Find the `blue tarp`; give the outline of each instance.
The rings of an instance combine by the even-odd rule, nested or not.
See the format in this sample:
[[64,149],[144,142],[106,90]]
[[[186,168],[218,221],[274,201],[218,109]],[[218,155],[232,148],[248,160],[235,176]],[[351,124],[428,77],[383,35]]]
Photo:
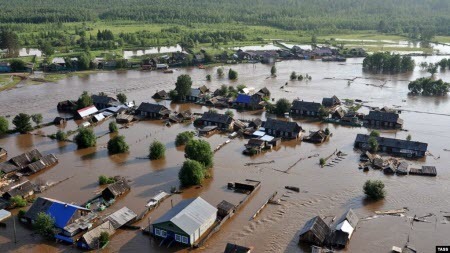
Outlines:
[[243,94],[238,94],[238,95],[235,102],[238,103],[242,103],[249,104],[251,101],[251,96]]
[[55,227],[60,228],[64,228],[68,223],[74,214],[78,209],[74,206],[61,203],[54,202],[49,208],[46,213],[50,215],[55,219]]

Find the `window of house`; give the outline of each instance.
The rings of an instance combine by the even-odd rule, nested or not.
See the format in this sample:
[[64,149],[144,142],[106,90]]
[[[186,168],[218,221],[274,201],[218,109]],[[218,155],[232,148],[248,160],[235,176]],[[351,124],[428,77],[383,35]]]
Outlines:
[[177,234],[175,234],[175,241],[180,242],[182,241],[181,236]]
[[161,236],[161,232],[160,229],[156,228],[155,229],[155,235],[160,236]]
[[167,236],[167,232],[165,230],[161,230],[161,237],[162,237],[166,238]]
[[186,236],[182,236],[182,241],[184,244],[188,244],[188,238]]

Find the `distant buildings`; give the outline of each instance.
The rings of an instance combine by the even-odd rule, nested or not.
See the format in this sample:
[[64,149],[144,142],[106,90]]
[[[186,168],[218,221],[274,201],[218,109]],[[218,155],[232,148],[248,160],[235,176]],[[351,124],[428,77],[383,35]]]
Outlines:
[[183,200],[161,217],[152,223],[152,234],[165,240],[171,241],[173,240],[179,243],[192,246],[214,223],[217,217],[217,208],[211,205],[200,197],[191,199]]
[[290,114],[293,116],[315,117],[320,117],[320,112],[321,104],[319,103],[312,102],[308,102],[301,100],[294,100],[292,106],[290,110]]
[[296,122],[284,121],[268,118],[264,125],[265,132],[269,135],[286,139],[295,139],[300,137],[301,135],[302,128]]
[[375,110],[377,111],[370,111],[369,114],[364,117],[364,119],[367,123],[368,126],[382,128],[402,128],[403,124],[403,121],[396,112],[384,111],[379,110],[381,111]]

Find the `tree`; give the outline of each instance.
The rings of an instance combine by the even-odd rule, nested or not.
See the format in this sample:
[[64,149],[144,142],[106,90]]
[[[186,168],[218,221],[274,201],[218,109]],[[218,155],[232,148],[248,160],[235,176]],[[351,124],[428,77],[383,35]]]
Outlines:
[[63,141],[67,140],[67,134],[63,131],[62,130],[58,130],[56,134],[55,135],[56,139],[59,141]]
[[408,136],[406,138],[407,141],[411,141],[412,137],[409,133]]
[[78,148],[79,149],[91,147],[94,147],[96,144],[96,137],[92,129],[86,128],[80,128],[78,133],[74,138],[74,142],[77,144]]
[[428,66],[427,71],[429,73],[433,76],[437,73],[438,66],[437,64],[433,64],[431,62]]
[[19,54],[20,47],[21,47],[19,38],[17,34],[13,31],[8,29],[9,30],[0,30],[0,48],[3,49],[7,49],[7,57],[17,57]]
[[33,114],[32,116],[31,114],[32,121],[37,125],[39,125],[41,122],[42,124],[43,118],[42,114]]
[[209,73],[207,76],[206,74],[206,79],[207,81],[211,81],[211,76]]
[[320,166],[322,167],[326,164],[326,160],[324,158],[320,158],[319,163],[320,161]]
[[427,78],[423,77],[425,78],[420,78],[416,80],[409,83],[408,88],[413,94],[418,94],[428,96],[443,96],[447,94],[449,92],[450,88],[450,83],[445,82],[441,79],[437,80],[433,80],[432,78]]
[[243,84],[238,84],[236,88],[238,92],[243,93],[245,88],[247,88],[247,86]]
[[177,96],[178,100],[184,100],[186,96],[190,94],[192,84],[192,80],[190,76],[186,74],[185,74],[178,76],[177,81],[175,84],[176,87],[175,90],[177,92]]
[[109,132],[112,133],[118,132],[118,127],[116,123],[116,122],[113,121],[109,123]]
[[101,248],[105,246],[109,241],[109,233],[105,231],[103,231],[100,233],[99,240],[99,247]]
[[224,69],[221,67],[220,66],[217,70],[217,74],[220,78],[221,77],[224,75]]
[[14,72],[18,72],[25,71],[26,67],[26,63],[23,61],[19,59],[13,59],[15,60],[11,60],[10,63],[11,71]]
[[9,129],[9,124],[8,120],[4,117],[0,116],[0,135],[7,133],[7,132]]
[[223,84],[218,90],[218,94],[216,95],[223,96],[227,96],[228,94],[228,88],[227,86]]
[[127,101],[127,97],[124,93],[120,93],[118,94],[117,95],[117,99],[118,99],[120,103],[125,104]]
[[79,98],[77,102],[77,106],[79,110],[80,109],[93,105],[93,100],[91,96],[89,95],[87,91],[83,91],[83,92]]
[[325,107],[321,105],[319,109],[319,117],[322,118],[328,118],[329,114],[329,110],[325,108]]
[[274,64],[271,68],[271,75],[274,76],[276,75],[277,70],[275,65]]
[[311,38],[311,43],[315,45],[316,43],[317,45],[317,38],[315,34],[313,34]]
[[12,122],[15,126],[15,131],[17,131],[21,133],[26,133],[32,130],[33,130],[33,128],[30,121],[31,119],[31,118],[28,114],[22,113],[18,114],[20,115],[15,116]]
[[107,144],[107,148],[109,153],[111,154],[115,154],[124,153],[128,152],[129,148],[128,144],[126,143],[125,138],[124,136],[118,135],[109,140]]
[[283,116],[287,111],[288,113],[291,107],[291,102],[285,98],[282,98],[278,100],[275,105],[274,112],[276,115]]
[[225,115],[226,115],[232,118],[234,117],[234,115],[233,111],[229,110],[228,109],[225,113]]
[[154,141],[150,146],[149,151],[149,158],[152,160],[157,160],[165,157],[165,153],[166,149],[164,144],[158,141]]
[[104,175],[100,175],[99,178],[99,184],[102,185],[111,184],[116,182],[116,180],[112,177],[108,177]]
[[379,200],[384,198],[385,196],[385,192],[384,188],[385,186],[383,182],[379,180],[367,180],[364,185],[363,188],[363,190],[366,196],[370,199],[375,200]]
[[33,226],[36,232],[40,235],[48,239],[54,239],[54,237],[56,233],[55,224],[55,220],[49,215],[43,212],[39,212],[41,213],[38,213],[37,217]]
[[230,68],[228,75],[229,79],[232,80],[236,80],[238,77],[238,73],[234,70]]
[[191,131],[180,132],[176,137],[175,142],[176,147],[177,146],[181,146],[186,144],[195,137],[195,133]]
[[368,142],[370,149],[373,153],[376,153],[378,151],[379,145],[377,141],[376,137],[371,136],[370,138],[369,136]]
[[211,168],[213,165],[213,153],[212,151],[209,143],[203,140],[192,140],[187,143],[187,144],[185,148],[185,154],[186,158],[197,161],[204,165],[205,168]]
[[39,47],[39,48],[46,57],[48,57],[54,54],[55,53],[55,49],[54,48],[50,43],[51,42],[46,41],[42,43]]
[[324,132],[326,135],[330,135],[330,131],[328,127],[326,128],[325,128]]
[[11,206],[14,207],[25,207],[27,205],[27,201],[20,196],[13,196],[15,197],[11,197],[9,201]]
[[295,71],[293,71],[290,76],[290,80],[296,80],[297,79],[297,75]]
[[380,137],[380,132],[376,130],[372,130],[370,134],[370,137]]
[[81,70],[87,70],[91,68],[91,58],[90,54],[86,52],[87,53],[82,53],[78,58],[78,69]]
[[179,172],[178,176],[181,183],[184,186],[198,185],[202,183],[204,178],[205,178],[205,170],[204,166],[200,163],[194,160],[188,160],[184,162],[182,167]]

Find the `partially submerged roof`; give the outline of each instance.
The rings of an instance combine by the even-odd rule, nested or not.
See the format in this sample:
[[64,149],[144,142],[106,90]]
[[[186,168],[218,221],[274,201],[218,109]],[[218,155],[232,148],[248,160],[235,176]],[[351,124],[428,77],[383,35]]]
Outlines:
[[403,124],[403,120],[399,118],[399,114],[395,113],[396,112],[384,111],[370,111],[368,115],[366,117],[365,115],[365,120],[373,120],[387,122],[394,123]]
[[319,112],[321,105],[320,103],[303,101],[304,100],[294,100],[292,105],[291,109],[302,111],[308,111],[315,112]]
[[237,103],[250,104],[252,99],[253,98],[249,95],[243,94],[238,94],[238,95],[235,101]]
[[38,161],[32,163],[27,166],[27,168],[31,173],[32,174],[36,173],[44,169],[54,165],[59,162],[58,161],[58,160],[54,154],[50,154],[45,156],[44,156]]
[[29,164],[38,160],[42,157],[42,154],[36,149],[26,152],[18,156],[11,158],[10,161],[11,162],[16,165],[20,168],[24,168]]
[[121,180],[120,180],[107,186],[102,192],[106,190],[109,190],[114,196],[118,196],[124,193],[125,192],[130,190],[130,186],[128,184],[125,179]]
[[219,209],[223,210],[227,212],[229,212],[235,208],[235,205],[225,200],[224,200],[218,204],[217,207]]
[[217,208],[216,208],[204,200],[200,197],[191,199],[183,200],[175,206],[165,214],[154,222],[153,224],[157,224],[167,222],[171,222],[188,234],[192,234],[202,226],[210,218],[217,213]]
[[101,233],[103,232],[107,232],[110,236],[114,234],[115,230],[110,222],[111,221],[107,221],[89,231],[85,233],[82,237],[82,238],[86,243],[89,247],[91,249],[95,249],[99,247],[99,238]]
[[96,104],[104,104],[106,105],[113,102],[117,102],[117,99],[114,98],[109,96],[103,95],[92,95],[91,97],[95,105]]
[[28,193],[34,190],[34,185],[28,180],[25,181],[11,187],[8,191],[5,192],[6,195],[7,193],[10,197],[21,196],[27,195]]
[[1,209],[0,212],[0,222],[10,217],[11,216],[11,212],[7,211],[3,209]]
[[6,174],[19,170],[19,167],[18,167],[13,164],[9,162],[2,162],[4,163],[0,163],[0,171],[4,173],[5,174]]
[[162,105],[149,103],[145,102],[141,103],[137,110],[147,112],[154,113],[158,113],[163,114],[169,111],[166,107]]
[[98,112],[98,109],[93,105],[91,105],[91,106],[83,108],[79,110],[77,110],[77,114],[82,118],[83,118]]
[[350,225],[355,229],[359,221],[359,219],[352,209],[351,208],[341,216],[339,220],[337,220],[336,224],[339,224],[345,221],[346,220],[348,221]]
[[205,112],[201,118],[201,120],[205,121],[216,122],[214,123],[230,124],[233,120],[230,116],[223,114],[215,113]]
[[[401,149],[408,150],[420,151],[425,152],[427,151],[428,144],[426,143],[419,142],[415,141],[411,141],[399,139],[390,138],[382,137],[376,137],[379,146],[384,146]],[[368,143],[368,141],[370,137],[369,135],[362,134],[358,134],[356,138],[355,142],[366,143]]]
[[323,219],[318,216],[316,216],[307,222],[304,226],[300,232],[300,236],[308,232],[312,232],[322,243],[324,241],[330,232],[330,228],[323,220]]
[[224,253],[247,253],[251,252],[252,249],[248,247],[242,246],[235,244],[227,243]]
[[115,229],[119,228],[127,223],[131,221],[137,217],[137,214],[135,213],[127,207],[124,207],[119,210],[106,217],[106,220],[111,222],[111,223],[114,228]]
[[270,129],[278,131],[289,132],[300,132],[302,128],[299,126],[297,122],[293,122],[287,121],[278,120],[270,118],[268,118],[264,125],[265,130],[266,129]]

